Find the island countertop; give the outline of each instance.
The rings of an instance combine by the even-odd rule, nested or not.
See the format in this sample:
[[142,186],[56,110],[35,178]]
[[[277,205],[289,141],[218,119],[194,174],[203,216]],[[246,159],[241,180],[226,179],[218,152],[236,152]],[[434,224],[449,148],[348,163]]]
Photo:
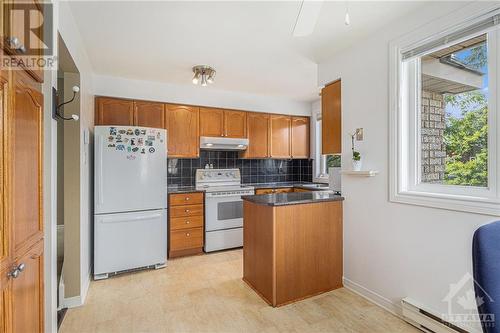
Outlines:
[[276,206],[292,205],[313,203],[329,201],[343,201],[345,198],[333,191],[312,191],[310,192],[300,192],[282,193],[262,195],[252,195],[242,196],[242,199],[259,205]]

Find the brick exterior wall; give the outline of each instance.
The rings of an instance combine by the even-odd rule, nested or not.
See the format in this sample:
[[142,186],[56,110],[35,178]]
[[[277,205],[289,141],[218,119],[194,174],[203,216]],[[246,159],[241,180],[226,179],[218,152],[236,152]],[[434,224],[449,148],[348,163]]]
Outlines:
[[445,168],[446,147],[444,143],[444,131],[446,124],[445,122],[444,95],[428,91],[422,91],[421,126],[421,146],[422,150],[421,154],[422,178],[422,182],[431,183],[443,183]]

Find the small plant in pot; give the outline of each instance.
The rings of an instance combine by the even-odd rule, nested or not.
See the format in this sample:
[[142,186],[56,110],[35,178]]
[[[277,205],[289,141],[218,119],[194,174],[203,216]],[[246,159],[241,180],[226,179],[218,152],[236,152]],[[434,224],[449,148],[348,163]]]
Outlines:
[[353,150],[352,163],[352,167],[354,171],[360,171],[362,167],[362,165],[361,156],[359,152]]

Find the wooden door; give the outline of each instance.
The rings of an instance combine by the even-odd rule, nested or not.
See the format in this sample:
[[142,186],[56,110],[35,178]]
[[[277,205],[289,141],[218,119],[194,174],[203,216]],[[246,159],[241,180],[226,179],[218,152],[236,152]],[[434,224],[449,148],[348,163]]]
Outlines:
[[138,101],[134,101],[134,125],[139,126],[155,128],[165,128],[165,104],[163,103],[156,102]]
[[206,108],[202,107],[199,112],[200,116],[200,126],[199,124],[200,132],[200,136],[219,137],[224,136],[224,110],[215,108]]
[[340,154],[341,152],[342,135],[341,130],[341,81],[339,80],[323,87],[321,95],[322,103],[322,154]]
[[292,158],[310,158],[309,150],[310,146],[309,123],[309,117],[291,117],[291,154]]
[[275,115],[271,115],[270,120],[270,134],[271,132],[270,156],[273,158],[291,158],[291,148],[290,150],[291,142],[291,119],[289,116]]
[[23,255],[16,260],[16,267],[23,267],[18,276],[12,279],[12,319],[13,332],[19,333],[24,332],[44,332],[44,314],[43,307],[44,297],[43,250],[43,241],[40,241]]
[[168,145],[168,157],[183,158],[195,158],[199,157],[199,107],[194,107],[170,104],[166,104],[167,112]]
[[247,112],[241,111],[234,111],[226,110],[224,113],[224,127],[225,129],[224,136],[232,138],[247,138],[246,129]]
[[134,102],[131,100],[122,99],[105,97],[96,97],[95,114],[95,125],[106,125],[113,126],[111,125],[122,126],[132,126],[134,123]]
[[269,114],[261,113],[247,113],[247,134],[249,141],[249,145],[247,149],[243,154],[243,158],[265,158],[269,157],[269,121],[270,117]]

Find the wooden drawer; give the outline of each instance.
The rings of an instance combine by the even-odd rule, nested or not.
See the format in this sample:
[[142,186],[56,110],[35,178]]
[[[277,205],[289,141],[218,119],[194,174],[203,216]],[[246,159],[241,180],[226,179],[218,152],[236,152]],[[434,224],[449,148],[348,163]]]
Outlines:
[[170,221],[170,230],[188,229],[191,228],[203,227],[203,216],[193,216],[191,217],[183,217],[171,218]]
[[170,214],[171,218],[182,217],[199,216],[203,216],[204,211],[203,207],[205,207],[201,204],[199,205],[194,205],[174,206],[170,207]]
[[188,229],[171,231],[170,234],[170,251],[176,251],[203,247],[203,228],[192,228]]
[[184,193],[180,194],[171,194],[170,197],[170,206],[186,205],[203,204],[203,193]]

